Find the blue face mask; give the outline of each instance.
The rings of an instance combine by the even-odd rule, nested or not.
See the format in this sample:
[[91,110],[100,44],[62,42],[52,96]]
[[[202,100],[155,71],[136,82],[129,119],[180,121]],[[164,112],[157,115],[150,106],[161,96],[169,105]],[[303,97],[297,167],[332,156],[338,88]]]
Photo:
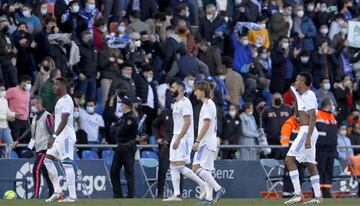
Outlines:
[[124,26],[118,26],[117,30],[118,30],[119,33],[124,33],[126,29],[125,28]]
[[86,4],[86,10],[88,11],[92,11],[96,8],[95,4]]
[[77,5],[75,6],[73,6],[73,13],[78,13],[80,11],[80,7]]
[[87,106],[86,109],[87,112],[91,114],[94,113],[95,109],[93,106]]

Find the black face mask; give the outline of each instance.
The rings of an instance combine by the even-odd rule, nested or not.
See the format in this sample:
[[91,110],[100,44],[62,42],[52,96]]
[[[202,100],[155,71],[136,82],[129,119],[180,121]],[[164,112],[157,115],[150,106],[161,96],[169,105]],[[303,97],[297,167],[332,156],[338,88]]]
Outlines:
[[174,91],[176,92],[171,92],[172,97],[175,98],[179,95],[178,91]]
[[117,95],[122,98],[123,97],[126,95],[126,91],[125,90],[122,90],[118,91]]
[[280,106],[282,103],[281,99],[279,98],[278,98],[274,100],[274,105],[276,106]]
[[4,34],[8,33],[9,29],[8,25],[7,27],[6,25],[2,30],[3,34]]
[[43,67],[44,71],[48,72],[50,69],[48,66],[45,66]]
[[187,30],[184,28],[179,28],[178,31],[181,35],[182,34],[186,33]]

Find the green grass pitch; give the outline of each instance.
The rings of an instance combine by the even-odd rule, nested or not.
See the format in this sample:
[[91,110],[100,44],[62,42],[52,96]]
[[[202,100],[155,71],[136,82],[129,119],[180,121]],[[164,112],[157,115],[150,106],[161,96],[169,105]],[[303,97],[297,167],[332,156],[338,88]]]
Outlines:
[[[160,200],[138,199],[126,200],[119,200],[107,199],[103,200],[97,199],[92,200],[81,200],[75,203],[45,203],[44,200],[0,200],[0,206],[61,206],[65,205],[74,206],[188,206],[197,205],[198,201],[194,199],[186,200],[179,202],[163,202]],[[277,200],[255,199],[220,199],[222,200],[212,205],[227,206],[284,206],[283,201],[284,203],[285,199]],[[360,206],[360,200],[355,198],[350,198],[348,199],[333,199],[325,200],[324,205],[327,206]],[[301,204],[294,204],[297,205],[303,205]]]

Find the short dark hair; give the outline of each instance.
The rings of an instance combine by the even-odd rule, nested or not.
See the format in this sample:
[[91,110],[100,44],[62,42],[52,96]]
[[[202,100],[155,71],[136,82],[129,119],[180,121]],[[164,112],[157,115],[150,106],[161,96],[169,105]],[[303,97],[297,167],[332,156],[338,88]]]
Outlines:
[[306,72],[300,72],[299,75],[300,76],[304,77],[306,86],[310,87],[312,84],[312,77],[310,73]]
[[322,100],[321,103],[321,109],[323,109],[328,106],[331,106],[332,104],[332,102],[330,98],[326,98]]
[[89,99],[85,102],[87,103],[94,102],[95,106],[96,104],[96,103],[95,99]]
[[204,91],[205,95],[205,98],[209,98],[212,96],[210,95],[211,89],[209,83],[205,81],[200,81],[196,82],[195,86],[195,90],[197,90]]
[[133,68],[133,65],[131,63],[125,62],[124,63],[120,65],[121,70],[125,68],[125,67],[129,67]]
[[27,81],[32,81],[32,78],[28,75],[21,75],[19,78],[19,83]]
[[170,31],[175,31],[175,27],[171,25],[170,25],[166,27],[166,31],[172,30]]
[[327,77],[323,77],[322,79],[321,77],[321,82],[323,82],[325,80],[329,80],[329,78]]
[[46,25],[51,22],[56,23],[57,21],[55,17],[51,16],[50,17],[46,17],[45,22]]
[[174,78],[170,83],[170,85],[174,84],[174,83],[181,87],[182,87],[183,91],[185,88],[185,86],[182,80],[178,78]]
[[55,79],[57,80],[56,81],[60,82],[62,85],[66,87],[67,86],[67,82],[64,78],[60,77]]
[[242,111],[244,111],[254,105],[253,104],[252,102],[245,102],[242,109],[244,110]]
[[100,17],[102,18],[97,19],[94,24],[95,27],[99,27],[103,25],[106,25],[107,23],[107,22],[104,18]]

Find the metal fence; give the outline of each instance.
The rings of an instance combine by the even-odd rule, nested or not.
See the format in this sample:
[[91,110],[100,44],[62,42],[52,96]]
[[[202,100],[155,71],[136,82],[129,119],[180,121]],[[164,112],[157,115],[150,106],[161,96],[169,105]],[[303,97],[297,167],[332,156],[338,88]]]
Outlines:
[[[278,149],[284,148],[288,148],[287,146],[277,145],[270,145],[266,146],[262,145],[220,145],[218,146],[219,150],[235,149],[248,148],[252,151],[261,149],[265,148]],[[118,146],[115,144],[77,144],[76,143],[75,148],[106,148],[115,148]],[[2,144],[1,146],[0,144],[0,149],[5,147],[5,158],[9,158],[10,156],[11,151],[13,150],[12,145],[10,145]],[[152,144],[152,145],[148,144],[142,145],[144,144],[138,144],[137,147],[138,149],[151,148],[156,148],[159,146],[157,145]],[[360,149],[360,145],[353,145],[351,146],[338,146],[337,148],[341,149],[345,148],[346,150],[351,149]],[[27,144],[18,144],[17,147],[23,148],[27,148]]]

